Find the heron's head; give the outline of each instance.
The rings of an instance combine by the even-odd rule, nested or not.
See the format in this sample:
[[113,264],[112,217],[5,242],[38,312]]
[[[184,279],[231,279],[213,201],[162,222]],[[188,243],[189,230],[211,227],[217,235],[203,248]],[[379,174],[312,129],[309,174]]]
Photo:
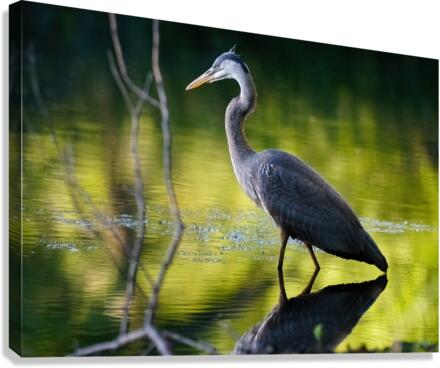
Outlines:
[[235,54],[234,50],[231,50],[222,54],[218,57],[216,59],[212,65],[208,70],[198,77],[187,86],[185,90],[190,90],[198,87],[206,83],[210,83],[225,79],[233,79],[240,80],[243,74],[249,74],[249,70],[245,63],[241,60],[239,56]]

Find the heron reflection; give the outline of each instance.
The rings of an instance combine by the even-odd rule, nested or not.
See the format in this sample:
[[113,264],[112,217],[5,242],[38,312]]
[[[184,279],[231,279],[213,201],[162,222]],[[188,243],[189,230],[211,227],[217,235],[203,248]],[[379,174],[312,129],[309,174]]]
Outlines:
[[280,296],[279,302],[263,320],[243,335],[236,344],[234,350],[234,354],[270,354],[301,353],[327,353],[334,352],[335,348],[347,337],[363,315],[376,300],[385,288],[387,283],[387,277],[383,275],[374,280],[358,283],[334,285],[328,286],[321,290],[310,293],[318,272],[315,272],[303,292],[295,297],[288,299],[285,290],[282,269],[279,273]]

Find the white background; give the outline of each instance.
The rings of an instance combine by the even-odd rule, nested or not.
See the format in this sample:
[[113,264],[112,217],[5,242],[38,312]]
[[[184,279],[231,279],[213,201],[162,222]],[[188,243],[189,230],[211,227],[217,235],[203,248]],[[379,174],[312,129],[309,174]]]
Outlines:
[[[433,58],[440,59],[440,8],[438,0],[309,0],[294,1],[280,0],[261,1],[255,0],[173,0],[144,1],[140,0],[81,0],[49,1],[42,2],[162,19],[294,38]],[[67,359],[20,359],[7,349],[7,296],[6,292],[7,282],[7,151],[8,99],[7,95],[8,5],[12,1],[1,1],[1,11],[2,57],[0,57],[2,94],[0,110],[2,114],[2,128],[0,144],[2,186],[1,195],[2,272],[2,300],[0,304],[2,311],[2,351],[0,363],[7,367],[15,365],[59,365],[63,363],[72,367],[96,365],[114,367],[133,365],[146,365],[150,367],[193,366],[228,367],[232,366],[249,367],[270,365],[274,367],[299,366],[315,367],[319,366],[332,367],[346,366],[355,364],[359,367],[383,366],[410,367],[416,365],[439,366],[439,354],[385,355],[369,355],[246,357],[218,357],[211,359],[192,357],[182,357],[167,359],[124,358],[100,359],[86,358],[81,360]]]

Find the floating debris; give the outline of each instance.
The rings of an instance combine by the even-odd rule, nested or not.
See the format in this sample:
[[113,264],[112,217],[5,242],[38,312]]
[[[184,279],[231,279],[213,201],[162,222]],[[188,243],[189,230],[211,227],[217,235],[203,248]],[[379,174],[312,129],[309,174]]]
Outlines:
[[411,232],[437,232],[437,228],[429,225],[417,223],[411,223],[405,220],[401,222],[395,222],[384,220],[380,220],[365,218],[361,218],[361,222],[364,224],[368,231],[374,232],[394,234],[398,233]]
[[228,239],[231,241],[238,242],[242,242],[247,238],[239,231],[232,231],[229,235]]
[[47,249],[54,250],[67,250],[73,252],[77,252],[81,250],[76,246],[76,245],[72,243],[52,242],[46,245]]

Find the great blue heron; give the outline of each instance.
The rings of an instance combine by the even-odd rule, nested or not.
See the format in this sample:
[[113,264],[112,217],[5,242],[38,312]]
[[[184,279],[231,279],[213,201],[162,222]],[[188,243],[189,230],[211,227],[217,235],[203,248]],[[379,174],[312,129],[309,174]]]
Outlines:
[[278,269],[282,269],[285,249],[289,237],[301,240],[307,248],[317,269],[321,268],[312,249],[312,245],[329,253],[343,258],[356,260],[375,265],[385,273],[388,267],[386,260],[369,234],[365,231],[356,215],[345,200],[312,168],[295,156],[279,150],[270,149],[257,153],[249,146],[244,130],[244,121],[256,106],[256,91],[254,82],[248,67],[232,49],[220,55],[208,70],[188,85],[185,90],[193,89],[204,84],[226,79],[235,79],[240,87],[240,94],[231,100],[226,109],[225,124],[229,150],[235,175],[239,183],[250,198],[273,218],[281,231],[281,245],[278,264]]

